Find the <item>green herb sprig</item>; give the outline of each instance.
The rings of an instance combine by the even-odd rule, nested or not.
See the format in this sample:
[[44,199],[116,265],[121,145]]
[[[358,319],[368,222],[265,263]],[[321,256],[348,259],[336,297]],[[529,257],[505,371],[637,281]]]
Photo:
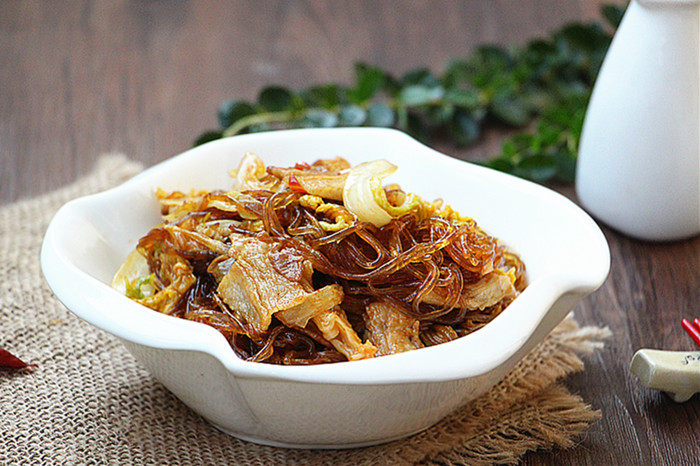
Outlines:
[[255,102],[235,100],[224,103],[218,110],[219,129],[205,132],[196,139],[195,145],[233,135],[288,128],[373,126],[398,128],[427,143],[441,138],[466,147],[478,142],[486,124],[527,129],[504,140],[501,154],[485,163],[490,167],[538,182],[557,181],[568,183],[574,180],[576,157],[585,111],[595,79],[624,10],[618,6],[605,5],[601,13],[609,25],[572,23],[566,25],[546,39],[537,39],[520,48],[489,45],[479,47],[470,58],[451,61],[440,75],[425,68],[413,70],[398,78],[375,66],[363,63],[355,64],[355,85],[323,84],[297,92],[278,86],[262,88]]

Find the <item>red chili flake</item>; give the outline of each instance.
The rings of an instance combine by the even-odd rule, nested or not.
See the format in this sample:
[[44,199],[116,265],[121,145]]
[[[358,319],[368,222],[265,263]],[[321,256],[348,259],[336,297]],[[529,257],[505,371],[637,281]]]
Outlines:
[[29,364],[24,362],[4,349],[0,348],[0,369],[23,369],[29,367],[36,367],[36,364]]
[[694,323],[692,323],[686,319],[682,319],[682,326],[688,335],[695,341],[698,346],[700,346],[700,320],[695,318]]
[[312,167],[307,163],[303,162],[299,162],[295,164],[295,168],[299,170],[304,170],[309,169]]
[[307,192],[301,185],[298,180],[294,174],[290,174],[289,179],[289,186],[291,190],[297,192],[306,194]]

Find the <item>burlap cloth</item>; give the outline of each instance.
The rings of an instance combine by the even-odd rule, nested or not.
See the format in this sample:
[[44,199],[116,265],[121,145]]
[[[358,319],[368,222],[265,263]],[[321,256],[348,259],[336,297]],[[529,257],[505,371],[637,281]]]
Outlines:
[[488,394],[455,412],[425,432],[385,445],[361,449],[328,451],[289,450],[247,443],[217,431],[155,381],[113,337],[84,323],[65,309],[50,292],[40,273],[39,254],[43,234],[56,209],[72,198],[111,187],[137,173],[141,167],[119,155],[101,158],[92,174],[67,187],[35,199],[0,207],[0,346],[39,367],[32,373],[0,373],[0,464],[27,463],[120,463],[212,464],[225,462],[239,464],[302,463],[444,463],[516,462],[527,450],[573,446],[577,437],[600,415],[557,381],[584,367],[577,353],[590,352],[602,346],[601,340],[609,333],[605,328],[581,327],[569,317]]

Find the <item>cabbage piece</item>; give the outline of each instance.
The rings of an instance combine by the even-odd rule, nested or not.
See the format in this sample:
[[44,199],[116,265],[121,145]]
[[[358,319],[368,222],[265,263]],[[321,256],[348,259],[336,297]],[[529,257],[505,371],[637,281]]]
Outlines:
[[259,232],[264,230],[264,223],[260,220],[245,220],[241,221],[235,220],[222,219],[220,220],[205,221],[195,225],[195,231],[203,235],[218,241],[224,242],[227,240],[234,230],[238,230],[243,229],[252,232]]
[[288,184],[291,189],[328,199],[337,201],[341,201],[343,197],[343,191],[349,169],[349,165],[344,159],[333,159],[329,160],[320,160],[307,168],[292,168],[268,167],[267,172]]
[[135,301],[147,307],[165,314],[172,314],[180,300],[195,283],[196,279],[193,273],[192,267],[184,260],[174,255],[161,254],[161,269],[168,269],[166,270],[161,270],[161,275],[166,279],[168,283],[166,287],[159,290],[154,294]]
[[146,258],[141,250],[137,249],[131,252],[114,277],[111,286],[136,302],[152,309],[169,315],[175,308],[180,298],[186,293],[196,280],[188,263],[174,254],[159,253],[161,266],[160,274],[165,281],[165,288],[159,289],[155,283],[155,276],[151,272]]
[[313,317],[313,322],[321,332],[324,338],[330,342],[336,350],[345,355],[349,361],[364,359],[373,358],[378,350],[370,341],[363,343],[349,322],[345,313],[341,308],[336,306],[335,308],[320,313]]
[[[504,272],[498,268],[481,277],[476,283],[465,284],[455,306],[460,309],[464,308],[472,310],[483,309],[494,305],[506,298],[514,296],[517,294],[513,284],[513,274]],[[440,287],[436,287],[425,297],[424,302],[428,304],[443,306],[447,304],[448,300],[444,288]]]
[[234,234],[230,254],[235,260],[219,283],[217,293],[242,322],[249,325],[254,333],[261,334],[267,331],[270,325],[272,316],[276,315],[284,325],[305,327],[308,320],[338,305],[344,298],[342,287],[336,284],[328,285],[316,291],[311,290],[311,278],[313,271],[310,263],[290,249],[276,250],[275,246],[255,238]]
[[161,241],[165,241],[169,247],[173,248],[180,254],[202,255],[206,254],[210,251],[219,255],[227,253],[229,248],[224,242],[212,238],[196,231],[187,230],[175,225],[162,225],[161,227],[153,229],[152,231],[162,230],[165,237],[161,237]]
[[323,198],[338,201],[342,200],[344,186],[348,175],[303,174],[295,175],[297,183],[307,193],[319,196]]
[[229,172],[230,176],[234,177],[233,190],[240,192],[250,190],[263,190],[276,191],[280,186],[280,180],[268,174],[265,166],[262,160],[256,155],[252,153],[246,153],[243,157],[237,169]]
[[[442,199],[438,199],[432,202],[423,202],[420,209],[420,218],[427,218],[433,216],[437,216],[456,224],[475,224],[475,221],[470,217],[466,216],[455,210],[449,205],[445,204]],[[484,233],[479,229],[480,232]]]
[[446,325],[436,324],[421,332],[420,339],[425,346],[432,346],[444,343],[457,339],[459,336],[453,328]]
[[376,357],[408,351],[424,347],[419,337],[419,321],[406,315],[395,305],[383,302],[374,302],[367,306],[364,317],[367,341],[372,343],[377,349]]
[[184,193],[179,191],[167,192],[160,188],[156,188],[155,195],[160,202],[164,220],[170,223],[174,223],[182,219],[188,214],[201,209],[200,205],[202,201],[207,195],[208,191],[198,191],[192,190],[188,193]]
[[257,156],[251,153],[246,153],[243,157],[237,169],[229,173],[234,179],[234,189],[241,191],[249,189],[255,189],[260,180],[266,173],[265,166],[262,160]]
[[155,280],[155,274],[148,274],[150,275],[143,276],[132,282],[125,280],[126,290],[126,296],[131,299],[138,300],[143,299],[154,294],[156,289]]
[[304,329],[310,319],[338,305],[342,302],[344,295],[341,285],[331,284],[309,294],[303,302],[288,309],[279,311],[275,315],[282,323],[288,327],[296,326]]
[[141,294],[147,293],[152,296],[152,290],[142,289],[138,282],[151,274],[147,260],[138,249],[134,249],[127,257],[113,278],[111,286],[122,294],[126,295],[131,298],[130,294],[135,295],[139,294],[134,290],[137,286]]
[[420,198],[413,194],[407,194],[403,203],[398,206],[393,206],[388,200],[382,185],[382,179],[396,171],[397,167],[385,160],[378,160],[357,165],[351,170],[346,181],[343,192],[343,203],[348,210],[357,216],[359,221],[370,223],[378,227],[385,225],[390,222],[393,218],[397,218],[419,209],[421,204]]
[[324,231],[331,232],[339,231],[351,227],[357,219],[354,214],[344,207],[333,203],[326,203],[321,197],[308,194],[299,197],[299,204],[302,206],[312,210],[316,213],[321,214],[333,221],[333,223],[321,220],[319,224]]

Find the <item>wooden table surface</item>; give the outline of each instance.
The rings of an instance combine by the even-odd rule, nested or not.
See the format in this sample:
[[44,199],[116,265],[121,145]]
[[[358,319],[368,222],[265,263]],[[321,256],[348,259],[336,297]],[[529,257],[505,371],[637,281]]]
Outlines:
[[[452,57],[464,56],[479,43],[520,44],[572,20],[597,18],[597,0],[448,1],[416,2],[401,1],[307,2],[300,1],[174,2],[159,1],[133,2],[29,2],[0,0],[0,204],[55,189],[88,171],[99,153],[118,151],[151,165],[188,148],[199,131],[216,126],[215,110],[220,102],[230,97],[252,98],[261,86],[276,83],[299,87],[326,81],[350,82],[353,60],[373,62],[397,73],[426,64],[437,71]],[[603,287],[574,310],[583,324],[607,325],[615,334],[604,349],[586,360],[586,371],[568,379],[568,385],[602,413],[602,420],[592,427],[575,448],[566,451],[532,452],[525,457],[525,463],[654,463],[689,464],[700,461],[700,396],[678,405],[662,394],[646,390],[626,371],[633,352],[642,347],[689,350],[694,347],[679,325],[681,317],[698,317],[700,239],[661,244],[638,242],[603,227],[612,252],[612,271]],[[492,135],[486,143],[467,151],[447,150],[458,158],[488,157],[497,151],[500,137]],[[558,188],[572,198],[572,188]]]

